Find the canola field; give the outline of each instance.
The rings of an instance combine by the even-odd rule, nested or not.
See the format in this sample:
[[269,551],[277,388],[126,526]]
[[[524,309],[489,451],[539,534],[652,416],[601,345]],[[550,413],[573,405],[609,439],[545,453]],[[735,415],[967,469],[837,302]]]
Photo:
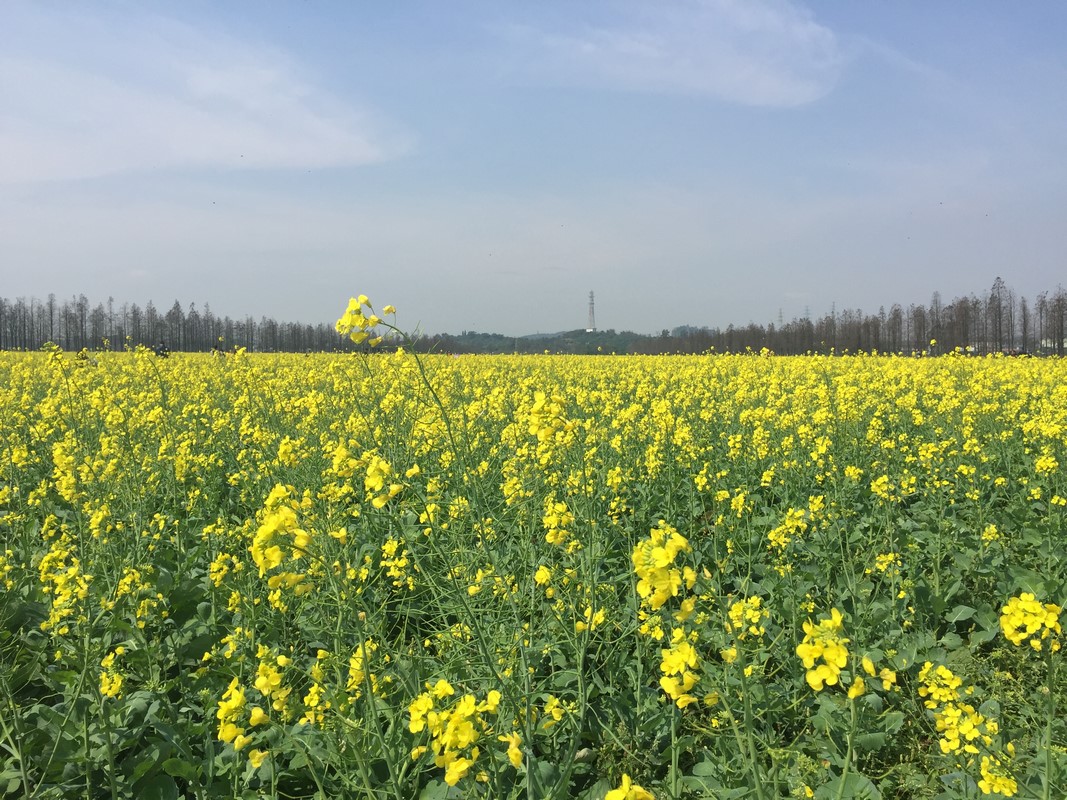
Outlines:
[[[1067,362],[1053,359],[859,356],[415,356],[402,350],[351,355],[171,355],[138,352],[0,354],[0,797],[27,798],[664,798],[938,798],[1067,796],[1066,682],[1060,618],[1067,574]],[[358,305],[344,329],[367,333]]]

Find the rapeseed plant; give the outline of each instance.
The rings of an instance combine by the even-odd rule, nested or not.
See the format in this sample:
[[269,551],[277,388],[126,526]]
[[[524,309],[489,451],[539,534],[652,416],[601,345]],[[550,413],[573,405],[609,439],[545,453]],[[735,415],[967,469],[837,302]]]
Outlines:
[[817,624],[809,620],[803,623],[804,639],[796,648],[796,654],[801,660],[806,670],[805,677],[808,684],[815,692],[821,691],[826,686],[833,686],[838,684],[841,671],[848,663],[849,654],[847,647],[849,639],[843,636],[843,615],[837,608],[831,609],[829,618],[823,617]]
[[[70,358],[61,354],[0,354],[0,586],[0,741],[6,742],[0,773],[61,794],[86,795],[86,779],[115,774],[117,797],[141,778],[178,797],[200,784],[208,795],[412,797],[448,789],[482,797],[570,797],[595,787],[613,798],[763,790],[763,797],[832,795],[878,773],[882,794],[906,795],[904,773],[930,776],[926,792],[963,769],[982,793],[1025,794],[1047,776],[1051,798],[1063,736],[1054,710],[1064,688],[1054,677],[1062,638],[1054,577],[1062,570],[1067,363],[1055,359],[709,356],[691,357],[418,357],[406,346],[388,354],[286,356],[245,352],[226,358],[177,353],[162,361],[147,351]],[[361,342],[404,337],[359,296],[339,319],[339,330]],[[960,677],[970,665],[1014,673],[979,703]],[[144,714],[147,743],[122,741],[122,726]],[[1000,743],[1001,730],[1036,732],[1012,746]],[[907,714],[909,701],[928,710],[926,727]],[[1018,650],[986,647],[1000,631]],[[806,681],[796,681],[789,658],[800,658]],[[94,744],[72,754],[52,742]],[[1046,666],[1045,687],[1033,678],[1039,658]]]
[[1029,642],[1030,646],[1039,653],[1047,642],[1052,652],[1058,652],[1061,646],[1059,638],[1062,631],[1059,619],[1061,607],[1050,603],[1042,604],[1033,593],[1024,592],[1017,596],[1010,598],[1001,611],[1000,624],[1006,638],[1016,646]]

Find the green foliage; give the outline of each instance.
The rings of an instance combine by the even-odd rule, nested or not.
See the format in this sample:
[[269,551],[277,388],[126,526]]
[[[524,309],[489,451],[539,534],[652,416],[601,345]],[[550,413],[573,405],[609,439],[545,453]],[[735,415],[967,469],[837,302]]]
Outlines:
[[[1046,621],[1019,647],[1003,636],[1004,604],[1029,592],[1048,605],[1064,602],[1064,370],[1059,362],[735,357],[454,359],[443,356],[202,357],[105,354],[95,364],[53,352],[0,358],[0,406],[9,422],[0,433],[0,797],[132,797],[603,798],[627,780],[659,797],[974,798],[995,756],[1025,797],[1062,797],[1067,771],[1061,635]],[[941,665],[959,682],[952,698],[931,704],[929,670]],[[972,751],[950,745],[956,713],[980,721]]]

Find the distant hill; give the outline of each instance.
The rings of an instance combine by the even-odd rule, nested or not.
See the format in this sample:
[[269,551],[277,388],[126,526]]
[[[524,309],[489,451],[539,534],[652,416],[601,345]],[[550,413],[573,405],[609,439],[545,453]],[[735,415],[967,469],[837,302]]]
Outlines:
[[459,334],[438,334],[424,338],[421,343],[423,348],[440,352],[469,353],[541,353],[547,350],[551,352],[573,354],[602,354],[635,352],[635,346],[653,338],[629,331],[619,333],[614,330],[594,331],[577,330],[552,333],[536,333],[515,337],[505,336],[501,334],[464,331]]

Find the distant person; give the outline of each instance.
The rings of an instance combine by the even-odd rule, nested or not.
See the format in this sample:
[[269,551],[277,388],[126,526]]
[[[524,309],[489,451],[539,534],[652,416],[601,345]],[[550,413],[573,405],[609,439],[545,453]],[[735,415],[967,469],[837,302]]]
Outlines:
[[169,357],[170,353],[169,349],[166,344],[164,340],[160,340],[160,341],[154,349],[155,354],[159,357],[164,358]]

